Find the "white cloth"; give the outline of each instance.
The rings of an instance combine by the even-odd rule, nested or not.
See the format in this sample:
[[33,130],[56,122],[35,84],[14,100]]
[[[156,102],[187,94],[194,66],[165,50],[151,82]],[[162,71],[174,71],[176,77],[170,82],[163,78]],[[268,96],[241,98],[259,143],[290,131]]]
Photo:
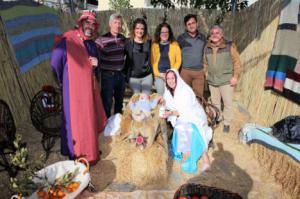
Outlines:
[[118,114],[113,115],[110,117],[109,118],[105,127],[104,132],[104,136],[111,136],[116,135],[118,131],[120,128],[120,127],[122,116],[120,113],[116,113]]
[[180,152],[189,152],[191,151],[192,141],[192,133],[193,129],[192,128],[191,123],[178,123],[178,121],[175,128],[179,139],[177,139],[177,151]]
[[177,70],[171,69],[176,75],[177,83],[174,93],[174,96],[171,95],[170,91],[166,88],[163,96],[166,103],[166,109],[173,111],[177,110],[179,114],[179,117],[173,116],[168,117],[168,122],[169,120],[174,128],[177,122],[183,122],[192,123],[196,125],[201,135],[204,139],[207,148],[209,142],[212,138],[212,129],[208,125],[207,117],[202,106],[199,103],[193,91],[190,86],[188,86],[180,76]]

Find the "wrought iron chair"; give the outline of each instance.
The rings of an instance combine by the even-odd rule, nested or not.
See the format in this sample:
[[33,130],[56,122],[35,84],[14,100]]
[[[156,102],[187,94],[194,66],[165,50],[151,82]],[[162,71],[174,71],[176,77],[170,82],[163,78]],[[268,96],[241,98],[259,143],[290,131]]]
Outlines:
[[15,152],[16,148],[14,146],[13,142],[15,139],[16,129],[13,117],[9,107],[6,102],[0,99],[0,158],[1,156],[0,163],[0,171],[4,171],[6,170],[8,172],[9,176],[13,177],[16,176],[17,172],[17,168],[11,164],[10,160],[9,155]]
[[207,116],[208,121],[208,125],[214,130],[218,125],[221,119],[221,114],[219,109],[206,100],[205,99],[204,97],[198,97],[197,95],[197,98],[199,102],[202,106]]
[[[219,109],[210,103],[203,97],[196,96],[199,102],[202,106],[207,116],[208,121],[208,125],[213,129],[213,132],[215,128],[216,129],[221,120],[221,113]],[[214,146],[213,137],[208,145],[209,148],[214,148]]]
[[35,128],[43,134],[42,140],[41,142],[43,147],[46,152],[46,159],[50,155],[51,150],[55,144],[57,137],[59,139],[62,122],[62,118],[61,116],[62,112],[61,95],[60,91],[51,86],[46,85],[35,95],[31,101],[30,112],[32,122]]

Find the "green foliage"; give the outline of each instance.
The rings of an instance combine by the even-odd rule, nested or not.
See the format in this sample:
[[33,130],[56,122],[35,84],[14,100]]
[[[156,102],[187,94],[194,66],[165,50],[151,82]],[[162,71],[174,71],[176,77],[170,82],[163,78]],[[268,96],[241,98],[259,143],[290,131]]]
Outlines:
[[243,9],[247,7],[248,5],[248,0],[241,0],[243,1],[237,0],[151,0],[151,3],[154,7],[161,6],[164,8],[175,8],[175,6],[176,2],[179,6],[183,7],[187,7],[201,9],[199,8],[208,9],[217,9],[221,10],[221,14],[217,17],[216,22],[218,24],[222,22],[224,17],[227,12],[232,11],[238,11]]
[[[232,10],[233,0],[151,0],[151,4],[155,7],[157,6],[161,6],[165,8],[175,8],[175,5],[176,3],[181,6],[185,7],[198,8],[215,9],[219,9],[228,11]],[[236,10],[239,10],[244,8],[247,7],[248,3],[248,1],[246,0],[241,1],[237,0],[235,0],[236,4]]]
[[[28,149],[21,144],[21,140],[22,138],[20,134],[17,134],[15,139],[13,143],[16,149],[15,153],[11,154],[10,158],[14,166],[22,169],[23,170],[21,174],[14,178],[10,178],[10,182],[9,186],[10,190],[14,193],[25,197],[29,196],[33,193],[38,190],[42,190],[43,189],[49,191],[51,187],[51,190],[57,191],[60,189],[65,189],[69,184],[73,183],[73,179],[78,175],[79,171],[79,166],[72,172],[67,172],[58,178],[51,184],[46,176],[40,176],[36,175],[37,171],[38,171],[45,167],[45,156],[40,156],[39,160],[34,160],[34,162],[28,162]],[[36,183],[32,180],[35,178],[39,179],[39,183]]]
[[12,164],[16,167],[23,169],[21,177],[20,175],[14,178],[11,178],[9,187],[13,193],[21,194],[23,196],[28,196],[34,192],[35,191],[36,191],[39,186],[40,185],[35,184],[32,180],[35,175],[35,173],[39,170],[44,167],[44,162],[45,157],[41,155],[40,159],[36,160],[33,162],[29,162],[28,159],[28,151],[26,147],[22,146],[21,142],[22,136],[19,134],[17,134],[15,139],[13,143],[16,150],[13,154],[10,154],[10,157]]
[[116,11],[120,11],[122,9],[129,9],[133,7],[130,3],[130,0],[109,0],[109,7],[114,10]]
[[60,177],[56,179],[55,180],[53,185],[51,186],[58,187],[67,187],[79,173],[79,167],[78,167],[72,172],[67,172],[63,175]]

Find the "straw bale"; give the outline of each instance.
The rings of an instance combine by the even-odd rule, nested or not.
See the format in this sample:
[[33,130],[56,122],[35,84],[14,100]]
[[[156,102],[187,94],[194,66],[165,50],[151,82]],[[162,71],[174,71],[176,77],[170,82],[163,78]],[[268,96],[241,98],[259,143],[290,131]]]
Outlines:
[[251,149],[254,153],[255,158],[259,161],[260,165],[272,176],[273,176],[278,183],[282,185],[283,190],[292,198],[297,198],[300,194],[300,164],[298,163],[289,156],[277,151],[268,148],[264,146],[259,144],[253,143],[251,145]]
[[[160,118],[159,116],[159,112],[160,104],[158,104],[151,112],[151,116],[145,120],[141,122],[138,122],[133,120],[131,115],[132,113],[129,107],[127,106],[124,111],[121,123],[121,130],[120,134],[122,140],[126,140],[130,134],[135,134],[136,136],[140,134],[145,137],[147,137],[147,143],[146,147],[150,147],[154,142],[156,137],[157,137],[158,133],[162,133],[164,130],[167,134],[166,129],[167,131],[165,120]],[[130,98],[129,102],[135,103],[138,99],[139,98],[139,94],[135,94]],[[155,93],[150,96],[151,101],[155,99],[155,98],[159,95]],[[164,145],[167,145],[166,141]]]
[[143,150],[137,148],[133,145],[121,141],[119,142],[115,142],[112,146],[113,150],[117,151],[115,155],[117,159],[116,170],[116,182],[123,183],[129,182],[134,184],[139,187],[159,182],[166,180],[167,176],[167,165],[168,155],[163,146],[159,142],[155,142],[151,147],[146,148]]
[[[142,122],[133,121],[131,117],[131,112],[127,105],[125,109],[122,118],[120,135],[114,136],[110,142],[109,146],[103,148],[104,153],[110,152],[111,155],[117,158],[116,166],[116,182],[121,183],[125,183],[129,182],[139,187],[163,181],[167,179],[167,164],[168,158],[167,141],[163,139],[162,131],[167,131],[165,120],[163,120],[158,116],[159,112],[159,104],[154,110],[153,116],[152,118]],[[126,139],[128,135],[135,131],[136,127],[141,135],[147,138],[147,143],[144,149],[136,146],[135,142],[130,142]],[[131,97],[130,101],[134,102],[138,99],[139,95],[135,95]],[[150,97],[151,100],[158,95],[153,93]]]

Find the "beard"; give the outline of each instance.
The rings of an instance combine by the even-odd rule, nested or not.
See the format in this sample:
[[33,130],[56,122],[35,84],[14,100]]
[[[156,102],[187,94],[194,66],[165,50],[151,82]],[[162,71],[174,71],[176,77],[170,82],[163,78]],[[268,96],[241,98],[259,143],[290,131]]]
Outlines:
[[90,37],[91,37],[94,31],[93,30],[89,28],[85,28],[83,32],[85,36]]

